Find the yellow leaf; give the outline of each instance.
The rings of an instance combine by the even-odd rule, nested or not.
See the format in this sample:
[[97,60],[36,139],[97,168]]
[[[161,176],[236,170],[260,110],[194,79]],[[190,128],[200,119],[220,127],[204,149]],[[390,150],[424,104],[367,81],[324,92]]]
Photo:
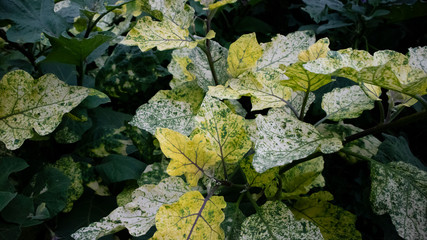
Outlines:
[[255,33],[250,33],[252,34],[247,34],[243,35],[236,41],[230,45],[229,54],[227,59],[228,65],[228,71],[232,77],[236,77],[248,70],[249,70],[255,66],[257,61],[262,55],[262,48],[257,42]]
[[183,174],[185,175],[188,183],[192,186],[197,186],[198,181],[209,168],[214,167],[216,162],[219,160],[215,153],[209,150],[208,149],[208,144],[205,138],[201,135],[197,134],[191,139],[180,133],[166,128],[158,128],[155,135],[159,142],[162,151],[166,157],[171,158],[171,161],[166,171],[170,176],[179,176]]
[[208,239],[212,240],[225,238],[224,233],[220,226],[221,222],[225,220],[225,216],[222,209],[226,207],[226,203],[222,196],[215,196],[204,198],[200,192],[196,191],[190,191],[181,196],[178,202],[161,206],[156,216],[156,226],[157,230],[152,239],[174,239],[178,240],[183,239],[190,239],[195,240]]
[[290,78],[281,82],[284,85],[290,87],[295,90],[300,91],[309,92],[314,91],[332,81],[330,76],[326,74],[318,74],[311,72],[307,70],[303,67],[304,62],[300,61],[286,68],[286,75]]
[[312,61],[317,59],[326,57],[329,50],[329,39],[327,38],[322,38],[312,45],[306,50],[301,51],[298,57],[299,60],[305,62]]

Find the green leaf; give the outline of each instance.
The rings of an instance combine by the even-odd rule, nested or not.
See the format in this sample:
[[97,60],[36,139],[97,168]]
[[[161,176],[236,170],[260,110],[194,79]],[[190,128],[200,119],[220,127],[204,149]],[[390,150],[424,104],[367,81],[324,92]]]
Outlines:
[[257,213],[249,217],[243,222],[241,230],[240,239],[250,239],[255,240],[274,239],[323,239],[322,235],[319,229],[315,224],[304,219],[299,221],[295,219],[292,213],[284,203],[277,201],[268,201],[259,208]]
[[70,186],[68,187],[67,202],[66,206],[62,212],[70,212],[73,207],[73,203],[80,198],[84,191],[83,180],[83,172],[78,162],[74,162],[74,159],[70,156],[65,156],[56,161],[52,166],[60,171],[70,179]]
[[332,81],[331,77],[327,75],[321,74],[317,74],[307,71],[303,66],[305,62],[298,62],[286,68],[286,75],[290,79],[281,81],[284,86],[292,87],[291,88],[298,91],[311,92],[316,90]]
[[306,5],[307,6],[301,9],[303,10],[310,14],[311,18],[317,23],[325,19],[322,18],[327,15],[328,11],[327,9],[329,8],[338,11],[343,11],[345,10],[344,5],[341,1],[337,0],[327,0],[323,1],[311,0],[303,0],[303,1]]
[[300,197],[290,208],[295,216],[296,219],[305,219],[312,222],[319,227],[324,239],[331,240],[336,240],[347,239],[351,240],[362,239],[360,232],[356,230],[356,216],[349,212],[328,202],[333,200],[333,196],[328,192],[318,192],[306,197]]
[[352,87],[337,88],[323,95],[321,107],[327,114],[327,118],[334,121],[338,121],[344,119],[352,118],[356,118],[360,116],[364,110],[370,110],[374,108],[374,101],[366,95],[364,91],[358,86],[350,86]]
[[246,217],[239,208],[238,204],[232,203],[227,203],[227,204],[226,208],[222,211],[224,211],[225,217],[224,221],[221,223],[221,227],[224,231],[226,240],[231,240],[238,239],[239,236],[241,231],[240,227]]
[[2,240],[6,240],[17,239],[20,237],[21,233],[21,226],[16,224],[10,224],[3,221],[0,221],[0,239]]
[[395,137],[391,135],[383,134],[385,141],[380,144],[379,146],[377,154],[375,155],[375,159],[383,163],[388,163],[400,161],[413,165],[417,167],[422,170],[427,171],[427,167],[416,157],[412,153],[407,142],[404,137],[400,136],[401,137]]
[[141,186],[147,184],[157,184],[162,180],[165,178],[169,177],[169,176],[166,171],[167,167],[169,163],[165,160],[160,161],[162,162],[156,162],[147,166],[142,174],[138,180],[138,185]]
[[268,114],[266,117],[259,115],[256,117],[257,131],[258,138],[255,144],[255,154],[253,164],[256,171],[261,173],[272,167],[279,166],[290,163],[294,160],[300,159],[306,157],[314,152],[319,148],[324,153],[332,153],[337,151],[342,148],[342,144],[340,140],[336,138],[327,136],[322,136],[312,125],[303,122],[288,114],[282,110],[278,110]]
[[392,162],[385,165],[375,161],[370,162],[372,184],[370,197],[372,208],[375,213],[380,215],[388,213],[399,235],[406,239],[427,239],[427,210],[426,206],[427,198],[427,172],[420,170],[416,167],[404,162]]
[[110,36],[101,34],[97,34],[88,38],[78,39],[80,38],[68,38],[61,36],[58,38],[48,36],[50,42],[52,46],[52,50],[46,57],[44,61],[51,62],[60,62],[68,64],[78,65],[82,65],[90,54],[96,49],[104,43],[111,40],[114,37]]
[[204,175],[206,171],[214,166],[219,159],[216,153],[208,149],[209,144],[204,136],[200,134],[195,135],[191,139],[175,131],[164,128],[158,128],[155,135],[159,142],[162,151],[166,157],[171,158],[171,161],[168,166],[167,173],[172,176],[178,176],[185,174],[188,183],[192,186],[197,186],[198,180]]
[[172,177],[162,180],[158,185],[150,184],[144,185],[135,190],[132,194],[132,201],[121,207],[119,207],[114,210],[107,216],[96,222],[92,223],[88,226],[80,229],[71,235],[75,240],[91,240],[97,239],[103,236],[117,232],[125,228],[127,228],[130,234],[136,237],[144,235],[154,225],[156,213],[163,204],[169,204],[175,202],[185,193],[190,191],[190,187],[181,179],[176,177]]
[[312,31],[297,31],[289,34],[285,36],[279,34],[272,38],[271,42],[261,44],[263,51],[262,56],[258,59],[256,67],[257,71],[261,70],[265,68],[279,68],[280,65],[288,66],[298,61],[298,55],[302,50],[307,49],[310,45],[314,44],[315,39]]
[[13,150],[19,148],[25,140],[34,136],[33,128],[37,134],[44,136],[52,132],[60,123],[63,115],[75,107],[84,99],[88,96],[89,90],[85,88],[76,86],[69,86],[59,80],[56,76],[49,74],[43,76],[35,80],[27,73],[21,70],[16,70],[5,75],[0,82],[0,94],[1,98],[0,107],[0,140],[5,143],[7,148]]
[[32,43],[40,41],[41,35],[43,32],[49,35],[58,36],[69,28],[65,20],[54,11],[54,0],[48,0],[31,1],[23,0],[4,0],[0,2],[0,19],[11,19],[14,23],[7,32],[7,38],[14,42],[30,42]]
[[83,108],[78,107],[73,109],[70,113],[66,114],[59,126],[56,129],[54,137],[57,142],[62,144],[73,143],[77,142],[81,140],[84,133],[92,127],[92,122],[91,118],[89,118],[87,110]]
[[16,197],[17,193],[13,193],[9,192],[0,191],[0,211],[2,211],[8,204],[12,199]]
[[204,199],[200,192],[196,191],[192,191],[186,193],[180,197],[178,202],[161,206],[156,216],[156,225],[157,231],[152,239],[224,239],[224,232],[220,226],[225,217],[222,209],[226,207],[226,203],[222,196],[216,196],[208,197]]
[[20,158],[12,157],[0,157],[0,191],[4,191],[13,192],[15,191],[14,187],[9,181],[9,175],[12,173],[20,171],[28,167],[29,166],[26,162],[26,161]]
[[265,109],[269,108],[287,106],[287,102],[290,98],[292,93],[291,89],[280,84],[280,80],[282,80],[283,74],[279,71],[271,69],[265,69],[265,70],[252,73],[243,74],[237,79],[231,79],[229,82],[231,88],[237,92],[242,95],[251,95],[252,111]]
[[301,163],[293,167],[280,175],[282,188],[281,199],[291,199],[301,195],[306,194],[313,188],[318,187],[325,187],[325,180],[322,175],[323,168],[324,162],[322,157],[318,157],[309,161]]
[[198,127],[204,135],[210,144],[212,150],[214,150],[223,163],[231,164],[236,163],[242,159],[252,146],[252,144],[245,130],[244,124],[245,126],[244,118],[232,112],[224,103],[209,96],[206,96],[199,110],[196,120],[198,123]]
[[[173,58],[168,67],[174,78],[174,82],[183,82],[195,80],[204,91],[208,91],[208,86],[215,86],[216,84],[212,75],[212,72],[206,55],[201,48],[197,48],[189,49],[186,48],[174,50],[172,54]],[[210,48],[214,67],[219,84],[224,84],[229,78],[227,71],[227,60],[228,50],[216,42],[214,41],[210,41]]]
[[158,78],[158,77],[166,75],[166,69],[160,66],[160,62],[159,61],[152,51],[142,52],[136,47],[131,47],[123,45],[118,45],[114,50],[96,76],[96,83],[100,90],[106,92],[109,96],[122,99],[128,99],[130,95],[133,95],[139,92],[146,92],[150,87]]
[[237,77],[243,73],[255,67],[257,60],[261,57],[263,49],[258,43],[254,32],[250,34],[243,35],[238,39],[230,45],[228,59],[227,57],[228,67],[228,71],[232,77]]
[[14,198],[13,198],[0,214],[4,220],[11,223],[15,223],[28,226],[36,225],[42,222],[39,220],[34,220],[29,217],[34,216],[34,204],[31,198],[21,194],[19,194]]
[[111,154],[104,158],[101,164],[97,165],[96,169],[100,174],[103,178],[112,183],[127,180],[134,179],[138,179],[145,168],[146,164],[134,158],[128,156],[124,156],[115,154]]

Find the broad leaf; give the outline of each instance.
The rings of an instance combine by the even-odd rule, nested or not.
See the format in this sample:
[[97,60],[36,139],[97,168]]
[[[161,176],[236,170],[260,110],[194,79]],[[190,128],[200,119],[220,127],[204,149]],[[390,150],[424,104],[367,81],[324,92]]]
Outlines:
[[203,102],[196,118],[198,123],[198,127],[203,133],[213,149],[221,160],[225,163],[231,164],[240,161],[252,146],[252,144],[245,130],[244,124],[245,126],[244,118],[232,112],[224,103],[209,96],[206,96]]
[[195,0],[201,3],[201,4],[206,7],[203,9],[214,10],[228,4],[234,3],[238,0],[216,0],[218,1],[212,0]]
[[418,68],[424,70],[422,71],[427,72],[427,46],[425,46],[423,47],[409,48],[409,65],[414,68]]
[[65,144],[68,143],[73,143],[77,142],[81,140],[83,134],[92,127],[92,119],[88,115],[87,109],[78,107],[74,109],[69,113],[67,113],[58,127],[55,132],[54,139],[59,143]]
[[257,42],[256,37],[254,33],[248,34],[243,35],[238,39],[230,45],[229,52],[227,60],[228,64],[228,71],[232,77],[237,77],[244,72],[252,69],[256,64],[257,60],[261,57],[263,49]]
[[246,217],[239,208],[238,204],[232,203],[227,203],[227,204],[226,208],[222,211],[224,211],[225,217],[224,221],[221,223],[221,227],[224,231],[226,240],[233,240],[238,239],[239,236],[241,231],[241,225]]
[[317,23],[325,19],[322,18],[328,13],[327,9],[329,8],[338,11],[343,11],[345,10],[344,5],[341,1],[337,0],[327,0],[323,1],[311,0],[303,0],[303,1],[306,5],[307,6],[301,9],[303,10],[310,14],[311,18]]
[[144,185],[135,190],[132,194],[132,201],[121,207],[117,208],[108,215],[97,222],[92,223],[87,227],[82,228],[75,232],[72,237],[77,240],[94,240],[106,235],[120,231],[122,229],[127,228],[130,234],[135,237],[144,235],[154,225],[156,213],[163,204],[167,204],[175,202],[179,199],[179,197],[190,190],[189,186],[181,179],[176,177],[172,177],[162,180],[158,185],[150,184]]
[[9,202],[17,196],[17,193],[6,192],[4,191],[0,191],[0,212],[7,206]]
[[261,44],[263,51],[262,56],[258,59],[256,67],[257,71],[261,70],[265,68],[277,68],[281,65],[288,66],[298,61],[298,55],[301,50],[307,49],[310,45],[314,44],[315,39],[313,32],[309,31],[296,31],[298,32],[291,33],[285,36],[279,34],[272,38],[271,42]]
[[250,95],[252,104],[252,111],[275,107],[287,106],[288,101],[291,97],[292,91],[291,89],[280,84],[280,80],[282,80],[282,72],[271,69],[265,70],[253,73],[249,73],[243,74],[237,79],[231,79],[229,82],[230,87],[241,95]]
[[387,213],[389,214],[394,225],[399,235],[406,239],[427,239],[427,210],[426,206],[427,198],[427,172],[421,170],[407,163],[401,162],[392,162],[385,165],[375,161],[371,161],[370,169],[372,182],[370,198],[373,210],[377,214],[381,215]]
[[342,144],[340,140],[336,138],[327,136],[322,136],[312,125],[303,122],[290,115],[283,111],[275,111],[266,116],[258,115],[256,119],[258,138],[255,144],[255,154],[253,164],[256,171],[261,173],[272,167],[284,165],[298,159],[306,157],[316,151],[319,146],[322,153],[332,153],[337,151],[342,148]]
[[43,76],[35,80],[27,73],[21,70],[16,70],[5,75],[0,82],[0,94],[1,98],[0,107],[0,140],[5,143],[7,148],[13,150],[19,148],[25,140],[34,136],[33,128],[37,134],[44,136],[52,132],[60,123],[63,115],[75,107],[88,96],[89,90],[83,87],[69,86],[59,80],[56,76],[49,74]]
[[281,81],[284,86],[292,87],[291,88],[298,91],[311,92],[316,90],[332,81],[331,77],[327,75],[322,74],[318,74],[310,72],[303,67],[304,62],[298,62],[286,68],[286,75],[290,79]]
[[124,156],[115,154],[111,154],[104,158],[101,164],[97,165],[96,169],[100,174],[106,181],[111,183],[118,182],[126,180],[134,179],[138,179],[145,168],[146,164],[134,158],[128,156]]
[[74,162],[73,158],[70,156],[65,156],[56,161],[52,166],[60,171],[70,179],[70,184],[68,188],[67,199],[66,207],[63,210],[63,212],[68,212],[72,210],[74,201],[78,200],[84,192],[83,179],[83,172],[78,162]]
[[0,170],[1,168],[0,177],[0,191],[13,192],[15,191],[14,187],[9,181],[9,175],[15,172],[21,171],[29,166],[26,162],[26,161],[20,158],[12,157],[0,157]]
[[254,240],[275,239],[279,240],[284,239],[323,239],[322,235],[319,229],[315,224],[304,219],[300,220],[301,221],[296,220],[292,213],[284,203],[277,201],[274,202],[268,201],[259,208],[257,213],[249,217],[243,222],[240,237],[241,240]]
[[[173,74],[174,78],[173,82],[176,84],[195,80],[204,91],[207,91],[209,86],[215,86],[216,84],[212,75],[212,71],[209,64],[206,54],[199,48],[187,49],[187,48],[174,50],[172,54],[173,58],[171,62],[168,66],[169,71]],[[216,73],[219,84],[223,84],[228,80],[229,76],[226,70],[227,68],[227,60],[228,50],[217,43],[218,42],[211,41],[210,48],[213,61],[213,65]]]
[[171,158],[171,161],[167,169],[167,173],[172,176],[178,176],[185,174],[188,183],[192,186],[196,186],[199,180],[209,168],[213,167],[219,159],[214,151],[209,150],[208,143],[204,136],[197,134],[191,139],[179,133],[169,129],[163,128],[158,128],[155,135],[159,142],[162,151],[166,157]]
[[333,200],[333,196],[328,192],[318,192],[306,197],[300,197],[290,208],[297,219],[305,219],[312,222],[319,227],[324,239],[331,240],[336,240],[347,239],[351,240],[362,239],[360,232],[356,230],[356,216],[349,212],[328,202]]
[[68,26],[65,20],[60,16],[54,12],[54,0],[2,0],[0,3],[0,19],[11,19],[14,23],[7,32],[7,38],[14,42],[36,42],[40,41],[41,35],[43,32],[49,35],[59,36],[62,32],[67,30]]
[[301,51],[298,56],[298,60],[303,62],[307,62],[316,60],[317,59],[326,57],[329,50],[329,39],[327,38],[322,38],[312,45],[306,50]]
[[91,37],[82,39],[76,38],[68,38],[61,36],[58,38],[48,36],[50,42],[52,46],[52,50],[46,57],[45,61],[50,62],[59,62],[69,64],[78,65],[82,65],[90,54],[96,49],[103,44],[113,38],[112,36],[99,34]]
[[399,161],[405,162],[415,166],[422,170],[427,171],[427,167],[416,157],[414,155],[411,151],[407,142],[404,137],[400,136],[401,137],[395,137],[391,135],[383,134],[385,141],[379,145],[377,154],[375,155],[375,159],[383,163],[387,163]]
[[259,187],[263,189],[265,194],[268,199],[274,197],[278,190],[279,186],[279,179],[278,181],[279,173],[279,168],[277,167],[271,168],[262,173],[258,173],[252,166],[253,159],[253,155],[245,158],[240,162],[240,166],[245,176],[246,180],[250,187]]
[[291,199],[301,195],[306,194],[314,187],[325,187],[325,180],[322,175],[323,168],[324,162],[322,157],[318,157],[306,162],[301,163],[288,170],[280,175],[282,189],[281,198],[287,199]]
[[165,178],[169,177],[169,176],[166,171],[169,162],[165,161],[167,160],[163,160],[160,162],[156,162],[152,164],[147,166],[144,171],[141,175],[137,182],[139,186],[142,186],[146,184],[157,184],[162,180]]
[[156,216],[156,225],[157,231],[152,239],[224,239],[224,232],[220,226],[225,217],[222,209],[226,207],[226,203],[222,196],[215,196],[204,198],[199,191],[190,191],[181,196],[178,202],[171,204],[163,205],[159,210]]
[[364,91],[358,86],[350,86],[352,87],[337,88],[323,95],[321,107],[327,114],[327,118],[331,120],[338,121],[344,119],[352,118],[356,118],[360,116],[364,110],[369,110],[374,108],[374,101],[366,95]]

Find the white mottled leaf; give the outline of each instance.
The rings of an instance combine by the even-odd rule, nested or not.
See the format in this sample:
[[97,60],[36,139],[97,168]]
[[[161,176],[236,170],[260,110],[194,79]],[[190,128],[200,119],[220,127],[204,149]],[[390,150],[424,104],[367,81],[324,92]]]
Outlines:
[[338,151],[342,148],[342,144],[340,140],[334,137],[326,136],[322,136],[311,124],[305,123],[288,114],[284,110],[277,109],[266,116],[258,115],[256,119],[257,127],[257,139],[255,145],[255,154],[253,162],[253,166],[257,172],[263,172],[270,168],[290,163],[295,160],[303,158],[313,153],[319,148],[324,153],[330,153]]
[[427,239],[427,172],[423,171],[412,165],[402,162],[392,162],[385,165],[375,161],[371,161],[371,176],[372,182],[370,198],[373,210],[377,214],[381,215],[387,213],[389,214],[394,225],[399,235],[406,239]]
[[259,208],[259,212],[249,217],[243,222],[240,236],[240,240],[256,240],[275,239],[279,240],[290,239],[314,239],[319,240],[323,239],[322,235],[318,227],[314,225],[315,224],[304,219],[297,221],[292,213],[284,203],[277,201],[273,202],[269,201]]
[[144,235],[155,223],[155,217],[158,210],[163,204],[169,204],[175,202],[185,193],[191,190],[189,186],[180,178],[176,177],[170,177],[162,180],[158,185],[150,184],[143,185],[135,190],[132,194],[132,201],[121,207],[119,207],[114,210],[107,216],[98,221],[80,229],[71,235],[75,240],[94,240],[106,235],[114,233],[126,228],[127,228],[131,235],[136,237]]
[[358,86],[350,86],[352,87],[337,88],[327,93],[323,96],[321,107],[327,114],[327,118],[331,120],[338,121],[344,119],[351,118],[355,118],[359,117],[361,113],[365,110],[369,110],[374,108],[374,101],[366,95],[364,91]]
[[277,68],[281,65],[289,66],[289,65],[298,61],[298,55],[300,51],[306,49],[315,42],[315,38],[313,32],[309,31],[296,31],[298,32],[291,33],[285,36],[279,34],[272,38],[271,42],[261,44],[262,50],[263,48],[263,53],[260,59],[258,59],[256,69],[257,71],[266,68]]
[[425,46],[423,47],[409,48],[409,64],[411,67],[418,68],[424,70],[424,72],[427,72],[427,46]]
[[19,148],[25,140],[35,136],[34,131],[38,134],[43,136],[52,132],[60,123],[64,114],[69,112],[87,97],[90,91],[86,87],[70,86],[59,80],[54,74],[46,74],[38,79],[34,80],[31,75],[22,70],[16,70],[5,74],[0,82],[0,141],[4,142],[7,148],[11,150]]

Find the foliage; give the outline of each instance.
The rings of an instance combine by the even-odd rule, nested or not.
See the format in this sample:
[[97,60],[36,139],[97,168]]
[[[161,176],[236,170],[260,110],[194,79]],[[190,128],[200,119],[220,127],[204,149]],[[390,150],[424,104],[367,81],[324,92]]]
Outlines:
[[[387,19],[406,24],[395,12],[410,7],[426,8],[426,4],[418,1],[373,1],[304,0],[294,4],[281,2],[272,9],[269,1],[203,0],[62,0],[22,1],[0,0],[0,147],[0,239],[99,239],[194,239],[379,239],[384,238],[427,239],[427,173],[422,149],[412,152],[409,146],[425,146],[425,130],[415,134],[405,127],[414,124],[424,129],[427,110],[427,47],[414,44],[404,49],[406,55],[394,50],[384,50],[383,43],[371,39],[369,33]],[[279,21],[266,23],[262,16],[278,9],[284,11],[288,28],[282,30]]]

